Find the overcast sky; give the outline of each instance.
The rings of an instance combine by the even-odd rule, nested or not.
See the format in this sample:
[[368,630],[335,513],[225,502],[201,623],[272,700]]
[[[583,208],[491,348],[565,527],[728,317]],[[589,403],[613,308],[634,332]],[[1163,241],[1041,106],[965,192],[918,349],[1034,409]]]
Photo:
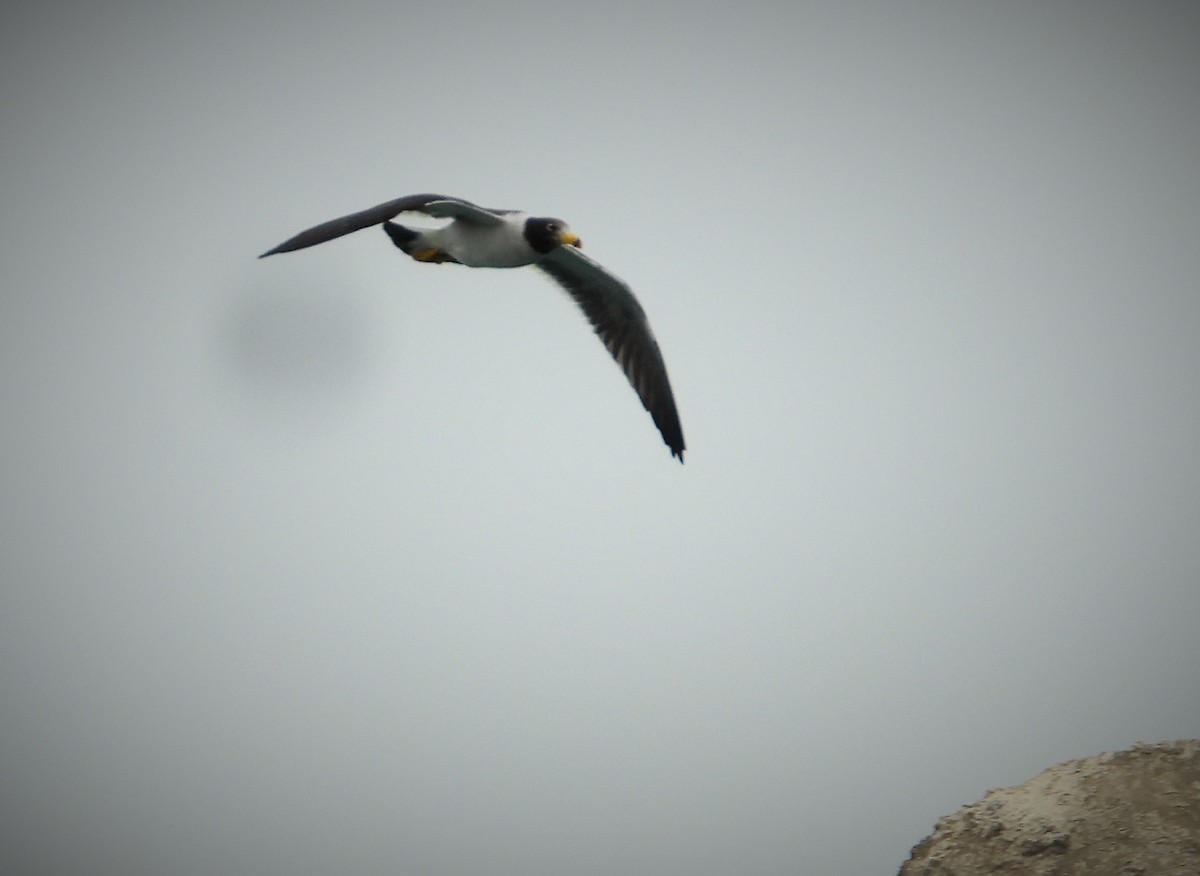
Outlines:
[[[1200,733],[1200,6],[1192,2],[820,3],[141,3],[11,4],[0,30],[0,846],[9,874],[666,874],[892,873],[939,816],[1065,758]],[[594,256],[637,290],[666,358],[690,449],[680,467],[573,303],[535,270],[485,271],[410,262],[377,229],[260,262],[256,255],[311,224],[420,190],[567,218]]]

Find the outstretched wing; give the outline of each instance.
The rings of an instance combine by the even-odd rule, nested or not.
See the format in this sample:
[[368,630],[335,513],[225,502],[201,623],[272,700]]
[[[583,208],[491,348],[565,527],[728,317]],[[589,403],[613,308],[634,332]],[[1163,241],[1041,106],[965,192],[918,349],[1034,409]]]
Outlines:
[[301,232],[261,255],[260,258],[275,254],[303,249],[381,223],[407,211],[420,211],[436,217],[455,217],[478,223],[500,221],[496,215],[467,201],[436,194],[427,193],[406,196],[345,216],[325,222]]
[[682,463],[685,446],[682,429],[663,357],[643,310],[628,286],[574,246],[557,246],[535,264],[563,287],[582,309],[602,342],[620,366],[672,452]]
[[495,226],[503,224],[502,213],[511,211],[495,211],[483,208],[465,200],[448,198],[428,202],[418,210],[434,218],[451,218],[483,226]]

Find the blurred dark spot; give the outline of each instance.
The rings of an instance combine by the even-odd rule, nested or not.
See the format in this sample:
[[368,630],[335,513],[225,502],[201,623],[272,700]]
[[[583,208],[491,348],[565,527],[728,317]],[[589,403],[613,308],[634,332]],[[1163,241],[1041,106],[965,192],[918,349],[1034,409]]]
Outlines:
[[331,395],[348,389],[364,372],[368,358],[371,331],[367,309],[361,299],[345,292],[313,288],[284,287],[268,289],[255,289],[235,297],[224,326],[221,346],[234,377],[262,401],[282,401],[298,404],[321,403]]

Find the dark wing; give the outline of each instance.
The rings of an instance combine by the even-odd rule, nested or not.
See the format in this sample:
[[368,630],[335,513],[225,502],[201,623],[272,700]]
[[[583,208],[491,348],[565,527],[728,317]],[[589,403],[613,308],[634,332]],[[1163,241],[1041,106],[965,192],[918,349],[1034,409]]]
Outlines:
[[493,215],[487,211],[469,202],[441,195],[428,193],[405,196],[362,211],[325,222],[301,232],[261,255],[260,258],[275,254],[303,249],[381,223],[407,211],[424,211],[425,206],[436,204],[428,213],[438,216],[462,215],[466,218],[482,219],[480,214]]
[[682,462],[685,445],[680,422],[662,354],[642,308],[627,285],[573,246],[557,246],[538,262],[537,266],[563,287],[583,310],[600,339],[623,370],[674,456]]
[[495,226],[503,224],[502,214],[509,211],[493,211],[460,199],[441,199],[430,201],[420,208],[420,212],[436,218],[451,218],[472,224],[484,226]]

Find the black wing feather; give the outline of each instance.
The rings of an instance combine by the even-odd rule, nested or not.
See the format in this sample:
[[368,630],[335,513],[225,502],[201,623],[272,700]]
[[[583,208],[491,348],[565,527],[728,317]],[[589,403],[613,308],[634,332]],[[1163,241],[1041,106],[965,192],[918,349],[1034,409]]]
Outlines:
[[537,266],[563,287],[584,312],[599,338],[620,366],[672,452],[682,462],[685,445],[682,429],[663,357],[643,310],[628,286],[574,247],[560,245],[538,262]]
[[403,212],[417,210],[432,201],[449,200],[462,200],[429,193],[406,196],[345,216],[322,223],[297,234],[258,257],[261,257],[303,249],[384,222]]

